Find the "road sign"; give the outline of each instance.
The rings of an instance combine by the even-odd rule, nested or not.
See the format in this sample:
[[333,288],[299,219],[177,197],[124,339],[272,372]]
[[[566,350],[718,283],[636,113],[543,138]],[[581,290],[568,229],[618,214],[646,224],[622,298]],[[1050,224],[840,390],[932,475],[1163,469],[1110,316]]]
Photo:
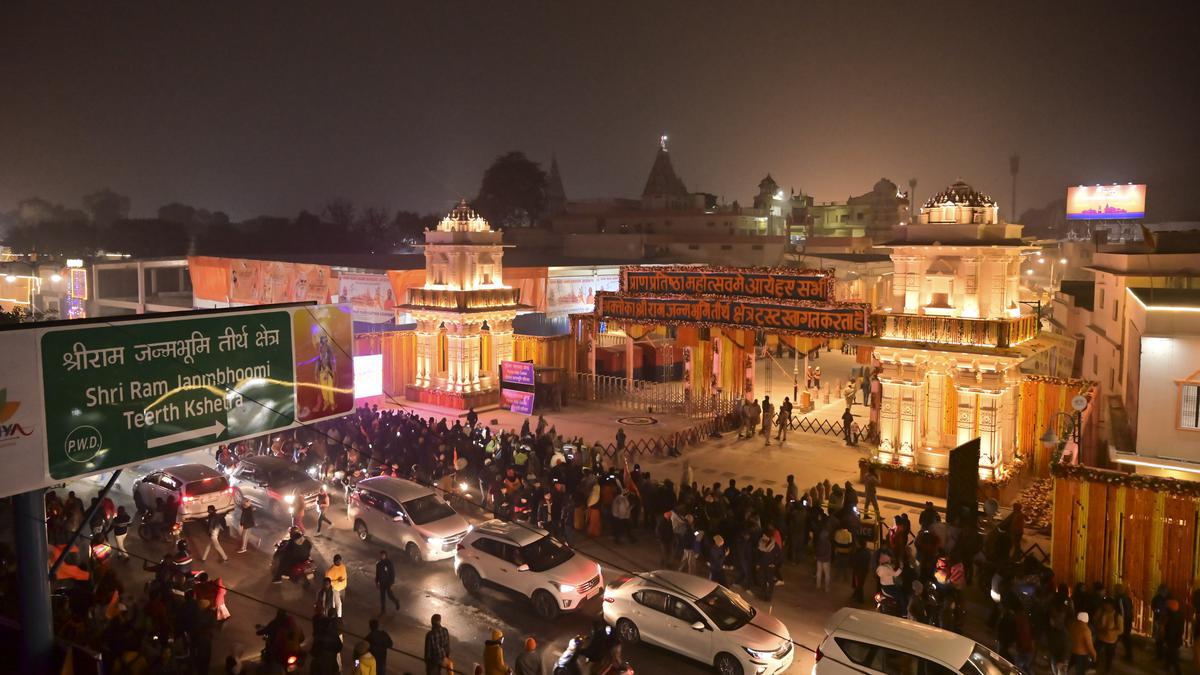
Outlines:
[[135,324],[115,324],[47,332],[41,336],[41,361],[46,412],[46,430],[50,476],[58,479],[211,444],[226,438],[263,434],[292,424],[295,408],[293,377],[291,317],[286,310],[247,315],[219,316]]
[[1076,411],[1081,412],[1087,407],[1088,403],[1087,397],[1081,395],[1077,395],[1071,399],[1071,407]]
[[38,341],[45,424],[46,465],[51,479],[61,480],[144,461],[151,458],[256,435],[351,412],[353,405],[352,328],[348,306],[303,306],[59,327],[42,329]]

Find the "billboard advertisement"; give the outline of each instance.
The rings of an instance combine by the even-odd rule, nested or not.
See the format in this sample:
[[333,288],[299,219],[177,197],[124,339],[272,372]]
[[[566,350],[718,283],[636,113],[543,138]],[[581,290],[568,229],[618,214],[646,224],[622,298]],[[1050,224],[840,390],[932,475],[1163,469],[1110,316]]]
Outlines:
[[395,299],[392,286],[386,274],[346,273],[338,273],[338,293],[339,301],[349,303],[352,308],[355,322],[386,323],[394,318]]
[[596,291],[617,291],[620,284],[619,276],[615,274],[577,277],[549,277],[547,289],[547,314],[558,314],[593,311]]
[[1102,220],[1139,219],[1145,217],[1146,185],[1142,184],[1081,186],[1068,188],[1066,203],[1066,219],[1071,220]]
[[531,386],[535,385],[534,372],[534,364],[525,362],[505,361],[501,361],[501,379],[502,383],[507,384]]

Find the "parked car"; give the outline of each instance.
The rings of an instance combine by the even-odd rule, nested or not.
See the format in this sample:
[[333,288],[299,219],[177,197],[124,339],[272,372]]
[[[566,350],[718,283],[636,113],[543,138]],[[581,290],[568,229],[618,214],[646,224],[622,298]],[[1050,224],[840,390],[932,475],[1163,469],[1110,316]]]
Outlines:
[[206,518],[208,505],[214,506],[218,513],[228,513],[235,508],[234,495],[226,476],[217,470],[202,464],[183,464],[151,472],[133,484],[133,498],[139,511],[155,508],[157,498],[162,498],[164,502],[172,495],[180,506],[179,513],[182,521]]
[[307,509],[314,509],[321,483],[306,473],[303,468],[287,460],[267,455],[257,455],[243,458],[232,471],[230,481],[232,485],[235,500],[240,503],[243,497],[249,499],[254,506],[265,509],[279,518],[288,516],[297,500],[302,499]]
[[760,613],[740,596],[717,583],[682,572],[662,570],[634,576],[626,576],[610,584],[604,591],[603,615],[606,622],[615,627],[618,637],[625,643],[647,642],[713,666],[720,675],[771,675],[784,672],[791,666],[795,655],[789,632],[782,622],[770,615]]
[[963,635],[924,624],[866,610],[843,608],[832,615],[825,627],[826,636],[818,648],[813,675],[860,675],[864,673],[911,673],[926,675],[1021,675],[1016,667],[988,648]]
[[348,514],[357,535],[364,541],[375,539],[402,549],[412,562],[443,560],[454,557],[458,544],[471,529],[465,518],[455,512],[445,499],[433,490],[414,482],[389,476],[379,476],[359,481],[349,497]]
[[542,529],[526,524],[509,522],[493,519],[475,526],[456,548],[454,568],[468,593],[477,594],[485,583],[507,588],[531,599],[538,614],[545,619],[553,619],[561,611],[575,611],[585,600],[599,595],[602,590],[602,574],[600,565],[580,554]]

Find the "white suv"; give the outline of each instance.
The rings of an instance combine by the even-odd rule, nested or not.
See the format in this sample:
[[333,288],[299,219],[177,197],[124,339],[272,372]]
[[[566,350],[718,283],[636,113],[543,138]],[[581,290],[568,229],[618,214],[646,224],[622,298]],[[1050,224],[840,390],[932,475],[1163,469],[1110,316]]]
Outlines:
[[538,614],[545,619],[553,619],[559,612],[577,610],[582,602],[599,594],[603,589],[600,565],[576,552],[541,529],[529,525],[492,519],[478,525],[458,544],[454,564],[456,573],[469,593],[477,594],[485,582],[507,588],[531,599]]
[[813,675],[908,674],[927,675],[1019,675],[1020,671],[1013,665],[986,647],[967,637],[935,627],[871,611],[843,608],[832,615],[825,626],[826,636],[817,650]]

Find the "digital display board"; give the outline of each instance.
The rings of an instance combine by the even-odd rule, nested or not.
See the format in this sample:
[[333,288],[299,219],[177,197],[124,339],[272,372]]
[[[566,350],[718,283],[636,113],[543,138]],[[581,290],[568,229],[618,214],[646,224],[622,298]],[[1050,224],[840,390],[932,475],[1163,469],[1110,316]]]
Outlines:
[[353,356],[354,374],[354,391],[355,399],[360,399],[383,395],[383,354]]
[[1106,220],[1139,219],[1144,218],[1146,201],[1146,185],[1142,184],[1082,186],[1068,188],[1066,203],[1066,219],[1071,220]]

